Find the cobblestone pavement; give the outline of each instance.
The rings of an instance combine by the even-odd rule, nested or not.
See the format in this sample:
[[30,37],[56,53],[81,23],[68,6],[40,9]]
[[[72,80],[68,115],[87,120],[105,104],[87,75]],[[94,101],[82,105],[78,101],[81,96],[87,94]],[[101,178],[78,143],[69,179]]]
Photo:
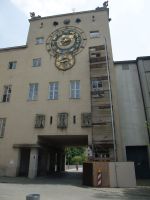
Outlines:
[[150,200],[150,186],[138,186],[135,188],[98,188],[86,187],[82,185],[81,176],[79,173],[73,173],[70,175],[60,175],[53,177],[42,178],[38,178],[34,180],[30,180],[26,178],[5,178],[7,177],[0,178],[0,200],[26,200],[26,196],[29,194],[40,194],[40,200],[114,200],[112,199],[119,200]]

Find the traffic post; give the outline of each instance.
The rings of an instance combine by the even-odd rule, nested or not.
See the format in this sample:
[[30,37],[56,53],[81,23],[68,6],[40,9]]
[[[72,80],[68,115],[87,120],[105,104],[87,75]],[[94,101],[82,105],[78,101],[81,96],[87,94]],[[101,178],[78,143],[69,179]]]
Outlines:
[[102,173],[100,169],[99,168],[97,175],[97,186],[100,187],[102,186]]

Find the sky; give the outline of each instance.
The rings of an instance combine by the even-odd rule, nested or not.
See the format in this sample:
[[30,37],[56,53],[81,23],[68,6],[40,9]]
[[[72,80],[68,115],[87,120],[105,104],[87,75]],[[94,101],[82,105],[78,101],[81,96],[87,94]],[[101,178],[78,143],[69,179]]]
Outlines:
[[[114,61],[125,60],[133,60],[140,56],[150,56],[150,0],[109,0],[109,9],[111,21],[110,26],[111,39],[112,43],[113,57]],[[30,18],[30,12],[35,12],[36,15],[41,15],[42,17],[51,15],[69,13],[74,11],[76,12],[80,11],[93,10],[97,7],[102,7],[104,0],[0,0],[0,48],[10,47],[15,46],[25,45],[27,37],[29,25],[28,19]]]

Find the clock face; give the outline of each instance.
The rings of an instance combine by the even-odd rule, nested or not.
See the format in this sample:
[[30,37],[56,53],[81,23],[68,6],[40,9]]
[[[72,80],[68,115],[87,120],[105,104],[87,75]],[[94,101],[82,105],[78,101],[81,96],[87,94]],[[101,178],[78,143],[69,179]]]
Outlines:
[[48,38],[46,42],[46,47],[49,53],[55,56],[59,54],[64,54],[69,53],[74,55],[80,52],[84,47],[86,42],[86,38],[83,32],[83,31],[78,28],[73,27],[69,26],[70,27],[66,27],[60,28],[53,32]]
[[73,55],[69,54],[61,54],[57,56],[55,62],[56,67],[61,70],[65,71],[73,67],[74,63],[75,63],[75,59]]

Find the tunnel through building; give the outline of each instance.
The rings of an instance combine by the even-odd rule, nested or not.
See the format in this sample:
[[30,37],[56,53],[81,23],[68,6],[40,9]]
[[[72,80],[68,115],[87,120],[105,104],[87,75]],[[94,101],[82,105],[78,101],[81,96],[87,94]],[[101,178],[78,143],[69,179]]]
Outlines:
[[56,135],[54,136],[39,136],[38,138],[38,142],[40,146],[38,153],[38,159],[37,176],[46,176],[52,174],[56,172],[64,172],[65,170],[66,159],[65,150],[66,147],[76,147],[87,146],[88,144],[88,136],[84,135]]

